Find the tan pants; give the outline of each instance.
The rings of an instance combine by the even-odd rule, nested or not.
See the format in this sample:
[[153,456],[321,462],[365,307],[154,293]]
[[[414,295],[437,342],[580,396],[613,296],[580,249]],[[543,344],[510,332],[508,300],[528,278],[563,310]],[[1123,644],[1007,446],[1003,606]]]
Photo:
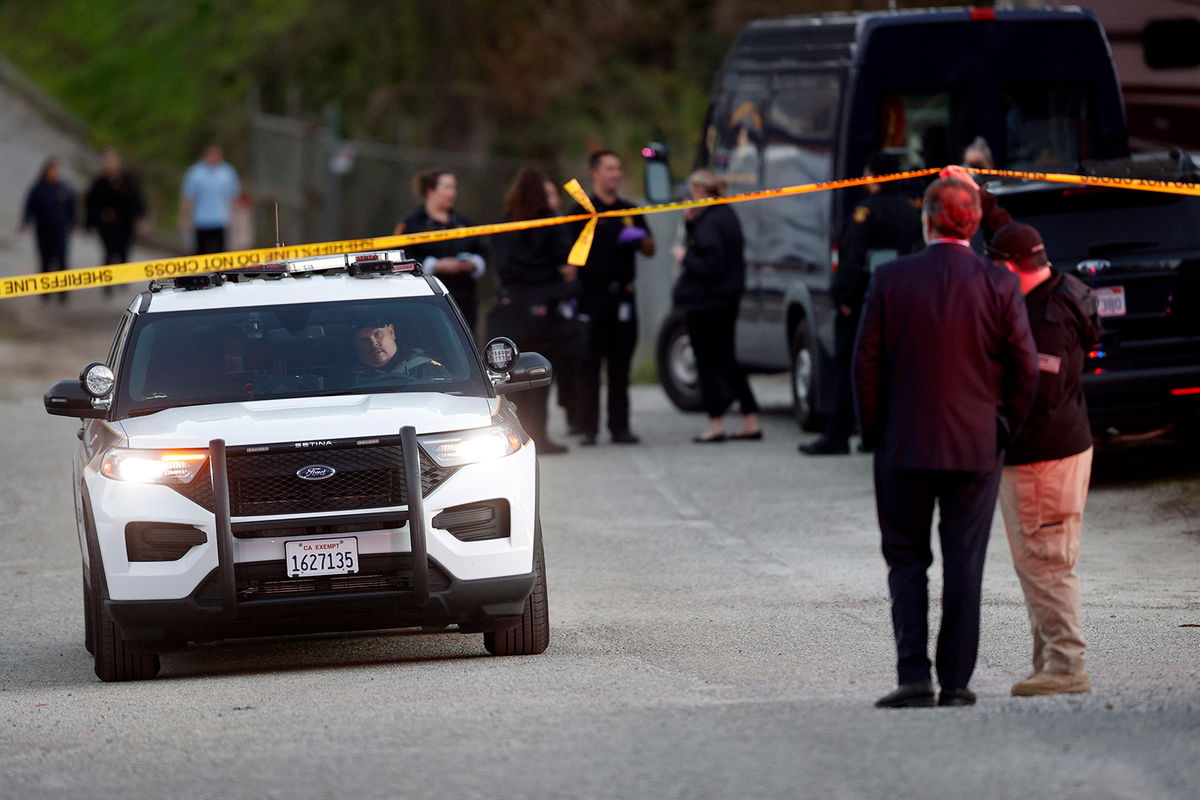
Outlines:
[[999,495],[999,502],[1016,571],[1025,597],[1033,639],[1033,667],[1035,672],[1073,673],[1083,671],[1086,645],[1082,634],[1079,580],[1074,568],[1079,556],[1081,527],[1094,452],[1090,449],[1075,456],[1025,465],[1004,467]]

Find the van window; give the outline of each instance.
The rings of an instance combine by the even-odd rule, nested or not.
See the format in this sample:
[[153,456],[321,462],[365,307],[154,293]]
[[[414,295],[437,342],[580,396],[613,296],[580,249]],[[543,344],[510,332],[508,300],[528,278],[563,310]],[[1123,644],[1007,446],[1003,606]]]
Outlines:
[[1086,92],[1079,87],[1043,85],[1008,86],[1004,91],[1004,120],[1007,150],[1007,167],[1013,169],[1060,167],[1075,167],[1086,153],[1085,140],[1089,124]]
[[[829,74],[786,74],[777,76],[767,113],[763,159],[763,183],[768,189],[829,180],[832,172],[832,138],[835,132],[840,83],[836,75]],[[751,260],[777,263],[800,260],[805,266],[822,264],[828,253],[827,232],[831,202],[823,192],[774,199],[757,210],[761,216],[758,238],[749,243]]]
[[878,112],[880,149],[886,149],[901,155],[902,167],[913,169],[942,166],[960,161],[962,150],[975,136],[972,112],[961,91],[947,90],[940,91],[893,91],[883,95]]
[[763,76],[734,74],[727,78],[711,114],[705,138],[712,157],[711,167],[725,178],[733,192],[753,191],[759,185],[760,158],[759,151],[763,138],[763,112],[768,93],[768,84]]
[[799,141],[818,139],[826,140],[834,135],[840,90],[840,82],[835,74],[784,74],[776,77],[767,115],[766,138]]

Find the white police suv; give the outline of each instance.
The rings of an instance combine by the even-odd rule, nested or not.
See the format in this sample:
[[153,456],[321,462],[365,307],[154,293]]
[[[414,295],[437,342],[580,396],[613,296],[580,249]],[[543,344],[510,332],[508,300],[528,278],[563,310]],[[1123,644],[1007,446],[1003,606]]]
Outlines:
[[550,364],[536,353],[519,353],[509,339],[492,340],[481,356],[459,311],[441,284],[397,251],[296,260],[232,273],[180,277],[153,284],[132,302],[120,321],[106,364],[88,364],[78,380],[58,382],[44,397],[48,413],[84,419],[72,476],[82,557],[86,646],[95,656],[95,671],[103,681],[149,679],[160,670],[159,654],[197,640],[410,627],[482,633],[486,650],[498,655],[541,653],[549,637],[535,448],[504,394],[550,383]]

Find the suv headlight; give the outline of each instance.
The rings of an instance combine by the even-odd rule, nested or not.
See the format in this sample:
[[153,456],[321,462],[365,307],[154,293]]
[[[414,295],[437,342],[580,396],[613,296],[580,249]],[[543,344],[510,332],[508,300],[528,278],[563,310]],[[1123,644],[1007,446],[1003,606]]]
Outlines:
[[429,434],[417,437],[421,446],[440,467],[453,467],[488,461],[507,456],[519,450],[524,440],[523,431],[511,421],[502,419],[489,427],[448,433]]
[[172,451],[134,450],[115,448],[106,453],[100,468],[101,474],[112,479],[129,482],[174,485],[190,484],[207,462],[208,451]]

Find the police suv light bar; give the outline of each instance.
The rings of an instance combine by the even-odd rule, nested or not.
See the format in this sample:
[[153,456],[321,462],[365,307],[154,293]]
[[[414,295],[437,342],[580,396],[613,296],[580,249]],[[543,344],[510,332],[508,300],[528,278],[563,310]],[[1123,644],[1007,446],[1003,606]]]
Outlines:
[[175,288],[187,291],[203,289],[223,285],[226,281],[226,276],[221,273],[204,273],[192,275],[185,275],[151,280],[148,287],[150,292],[158,292],[165,288]]
[[253,278],[278,279],[286,276],[301,277],[313,274],[332,272],[345,272],[354,277],[371,277],[378,275],[411,274],[418,277],[423,274],[419,262],[406,258],[403,249],[353,254],[338,254],[235,268],[224,272],[187,275],[151,280],[149,288],[151,292],[158,292],[165,288],[175,288],[185,290],[203,289],[223,285],[226,281],[237,282]]
[[254,278],[273,279],[280,279],[289,273],[287,265],[281,262],[272,263],[235,268],[224,273],[230,281],[237,282],[241,280]]
[[285,262],[289,273],[294,274],[314,273],[343,270],[356,277],[385,274],[411,273],[415,275],[421,275],[420,266],[418,262],[406,258],[403,250],[393,250],[364,253],[322,256]]

